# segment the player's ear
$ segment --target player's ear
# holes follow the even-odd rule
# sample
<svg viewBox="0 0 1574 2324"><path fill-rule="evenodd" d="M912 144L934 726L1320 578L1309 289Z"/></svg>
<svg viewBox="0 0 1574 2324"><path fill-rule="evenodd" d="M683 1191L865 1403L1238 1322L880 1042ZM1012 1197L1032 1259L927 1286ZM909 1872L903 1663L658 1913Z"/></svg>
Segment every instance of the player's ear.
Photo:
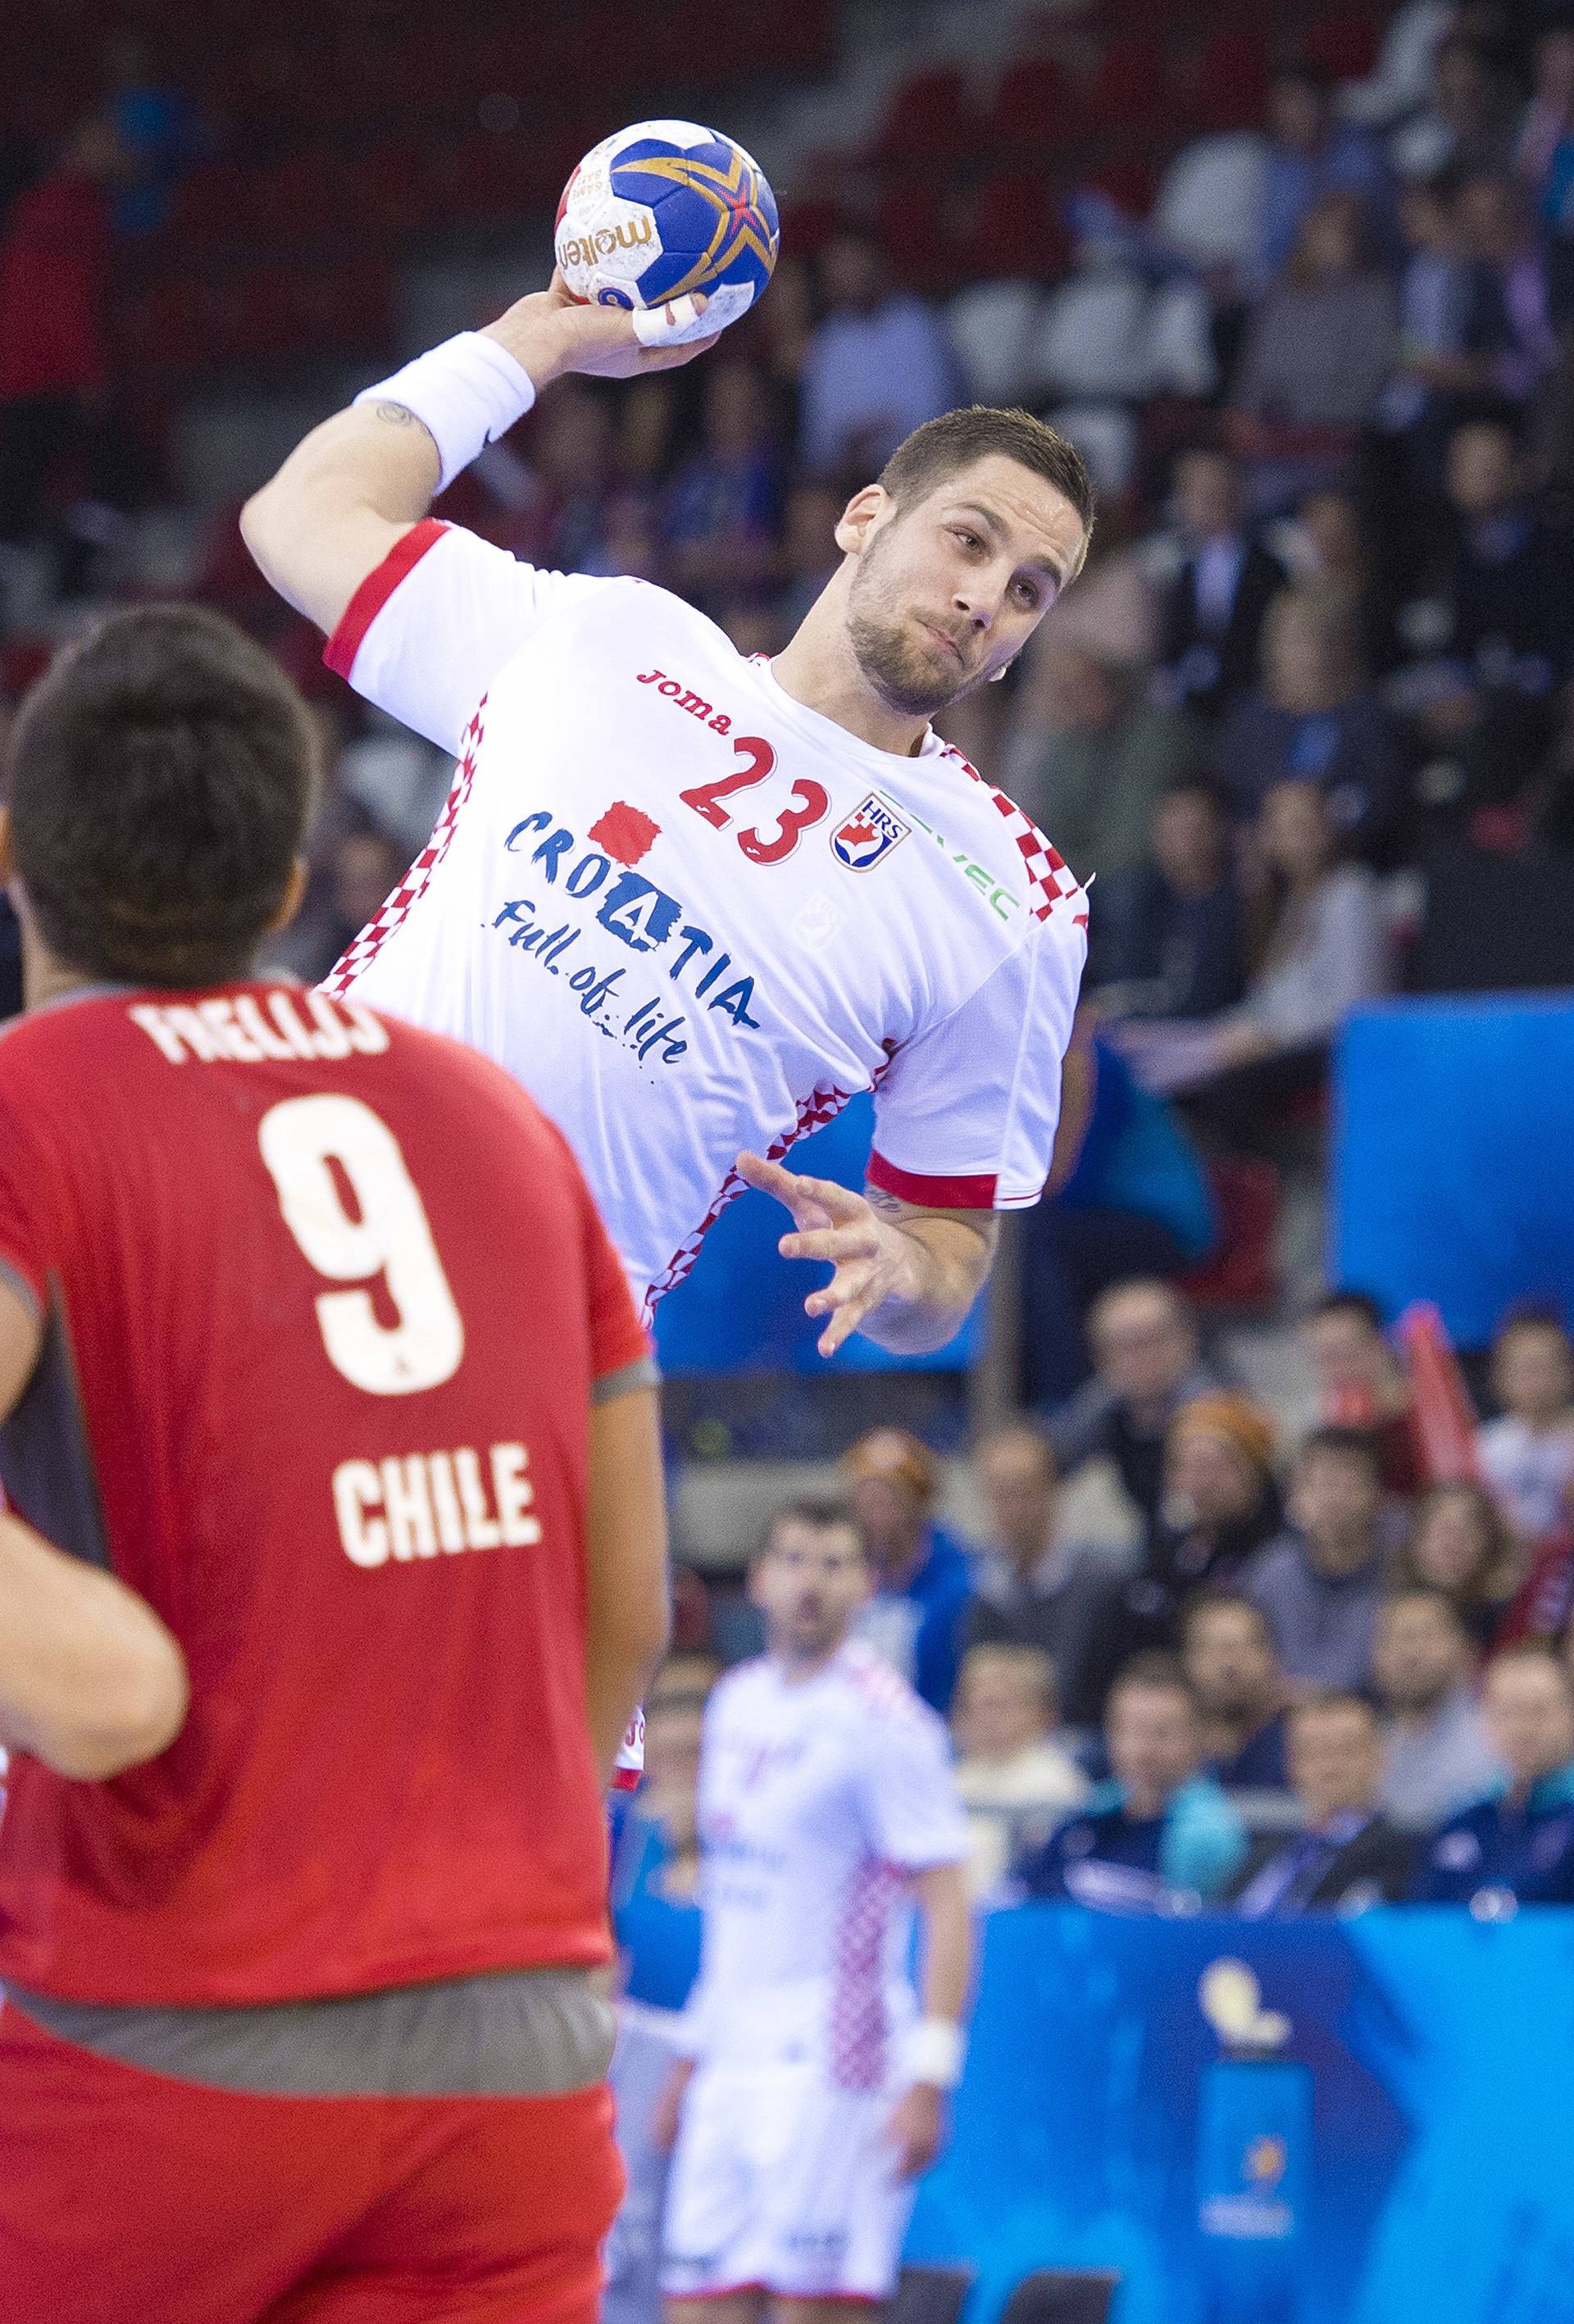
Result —
<svg viewBox="0 0 1574 2324"><path fill-rule="evenodd" d="M269 934L279 933L291 924L299 913L305 897L309 877L309 863L304 856L297 856L293 861L285 894L279 908L269 924Z"/></svg>
<svg viewBox="0 0 1574 2324"><path fill-rule="evenodd" d="M861 554L874 522L890 504L890 495L878 484L866 486L849 502L835 529L834 537L837 545L845 554Z"/></svg>

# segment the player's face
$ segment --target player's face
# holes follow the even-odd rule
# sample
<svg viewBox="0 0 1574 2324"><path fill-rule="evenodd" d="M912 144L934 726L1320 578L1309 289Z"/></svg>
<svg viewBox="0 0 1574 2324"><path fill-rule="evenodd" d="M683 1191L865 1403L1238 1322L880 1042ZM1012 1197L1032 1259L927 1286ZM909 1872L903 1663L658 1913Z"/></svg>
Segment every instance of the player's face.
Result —
<svg viewBox="0 0 1574 2324"><path fill-rule="evenodd" d="M875 513L868 518L869 495L860 495L838 532L839 542L859 557L848 600L848 638L865 678L896 711L928 718L1009 664L1076 569L1085 530L1071 503L1054 486L1003 455L989 455L903 511L873 487Z"/></svg>
<svg viewBox="0 0 1574 2324"><path fill-rule="evenodd" d="M817 1526L790 1519L778 1526L751 1577L751 1595L765 1615L770 1650L792 1659L815 1659L833 1652L840 1645L870 1591L870 1571L857 1531L850 1526Z"/></svg>

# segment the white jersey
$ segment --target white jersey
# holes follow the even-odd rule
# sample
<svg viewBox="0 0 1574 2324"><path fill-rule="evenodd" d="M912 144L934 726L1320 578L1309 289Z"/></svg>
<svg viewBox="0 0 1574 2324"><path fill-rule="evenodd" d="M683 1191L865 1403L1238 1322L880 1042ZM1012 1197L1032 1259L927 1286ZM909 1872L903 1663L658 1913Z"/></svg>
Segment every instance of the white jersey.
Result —
<svg viewBox="0 0 1574 2324"><path fill-rule="evenodd" d="M877 2089L888 2079L891 2032L912 2018L916 2006L908 1972L909 1875L926 1867L963 1860L970 1846L942 1722L869 1646L851 1641L814 1678L792 1684L771 1657L743 1665L717 1685L705 1715L698 1802L704 1933L700 1978L689 2006L686 2044L706 2061L809 2063L843 2089Z"/></svg>
<svg viewBox="0 0 1574 2324"><path fill-rule="evenodd" d="M428 520L409 532L356 594L326 655L359 691L459 758L454 785L430 844L329 979L329 989L466 1040L512 1071L568 1136L634 1283L649 1305L688 1270L708 1226L741 1185L732 1167L743 1148L778 1157L862 1090L878 1092L873 1182L932 1208L1011 1209L1034 1204L1049 1171L1060 1078L1086 945L1082 892L1032 824L932 733L911 758L879 752L785 692L763 659L744 659L710 620L649 584L541 573L468 533Z"/></svg>

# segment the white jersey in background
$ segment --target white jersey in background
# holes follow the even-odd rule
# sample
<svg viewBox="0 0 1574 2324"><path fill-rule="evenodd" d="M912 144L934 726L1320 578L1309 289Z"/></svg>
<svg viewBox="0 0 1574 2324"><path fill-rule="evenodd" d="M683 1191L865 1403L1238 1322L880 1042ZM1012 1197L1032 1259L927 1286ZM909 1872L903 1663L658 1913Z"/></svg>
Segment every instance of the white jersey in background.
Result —
<svg viewBox="0 0 1574 2324"><path fill-rule="evenodd" d="M880 2090L897 2069L896 2035L913 2019L908 1877L925 1868L964 1860L970 1845L943 1723L871 1648L851 1641L813 1679L790 1683L771 1657L743 1665L718 1684L705 1715L698 1803L704 1931L701 1974L687 2015L684 2046L700 2060L740 2065L804 2062L837 2089Z"/></svg>
<svg viewBox="0 0 1574 2324"><path fill-rule="evenodd" d="M934 1208L1012 1209L1035 1203L1049 1171L1065 1050L1086 945L1082 892L1033 825L931 732L915 757L881 752L793 697L700 613L645 583L544 574L466 532L428 520L414 527L355 594L325 657L361 693L459 758L454 786L430 844L327 982L330 989L465 1039L511 1070L566 1134L647 1310L688 1270L708 1226L741 1185L732 1166L743 1148L778 1158L860 1091L877 1090L872 1182L903 1199Z"/></svg>

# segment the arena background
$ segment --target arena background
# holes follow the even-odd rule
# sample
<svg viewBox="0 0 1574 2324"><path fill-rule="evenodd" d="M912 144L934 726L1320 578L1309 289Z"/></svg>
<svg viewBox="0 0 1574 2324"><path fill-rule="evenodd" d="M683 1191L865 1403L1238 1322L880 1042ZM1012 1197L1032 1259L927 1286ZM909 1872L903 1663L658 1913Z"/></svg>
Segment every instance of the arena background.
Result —
<svg viewBox="0 0 1574 2324"><path fill-rule="evenodd" d="M724 0L463 1L440 14L403 0L8 0L0 110L0 722L59 644L104 604L179 594L222 606L268 642L311 696L331 764L307 910L276 964L320 976L423 842L447 778L434 753L355 702L242 550L235 512L307 427L397 361L545 282L558 188L585 146L641 115L711 120L756 152L781 198L782 261L763 305L692 371L622 389L566 381L447 493L441 512L539 563L652 578L695 598L748 650L779 645L832 566L834 512L907 428L959 399L1024 403L1067 429L1096 471L1102 507L1090 568L1008 685L943 721L953 740L1036 816L1092 890L1092 952L1071 1127L1043 1210L1011 1222L989 1302L943 1357L896 1364L861 1340L823 1366L760 1197L732 1208L662 1314L682 1651L734 1659L755 1641L741 1578L765 1517L878 1424L910 1427L940 1459L940 1520L989 1546L970 1443L1018 1410L1054 1422L1090 1392L1089 1303L1133 1275L1174 1280L1197 1319L1206 1365L1269 1416L1279 1467L1331 1406L1304 1317L1330 1286L1371 1294L1393 1331L1417 1489L1476 1471L1474 1422L1497 1411L1488 1348L1504 1316L1528 1302L1574 1321L1574 32L1537 0L1311 5L1139 0L808 0L753 11ZM967 2282L979 2324L1035 2269L1063 2271L1040 2312L1159 2319L1574 2319L1569 1939L1562 1920L1396 1915L1284 1933L1030 1908L990 1920L979 2030L952 2153L923 2192L912 2237L911 2307L940 2319ZM1109 1458L1068 1463L1056 1527L1141 1565L1145 1529ZM1503 1618L1552 1634L1568 1616L1563 1508L1519 1540ZM1291 2030L1270 2061L1198 1998L1204 1970L1241 1957ZM857 1184L870 1130L858 1106L794 1158ZM621 2313L644 2317L652 2190L616 2247ZM1261 802L1289 781L1316 805L1313 830L1284 836ZM0 1015L20 1004L14 924L0 903ZM1280 2159L1270 2188L1241 2177L1266 2137Z"/></svg>

